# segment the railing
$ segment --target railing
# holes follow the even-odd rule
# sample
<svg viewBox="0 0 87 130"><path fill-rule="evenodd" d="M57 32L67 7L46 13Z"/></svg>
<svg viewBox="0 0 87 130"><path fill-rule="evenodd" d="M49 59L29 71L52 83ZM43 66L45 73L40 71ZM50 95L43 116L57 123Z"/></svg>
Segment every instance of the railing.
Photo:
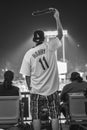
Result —
<svg viewBox="0 0 87 130"><path fill-rule="evenodd" d="M24 103L24 107L23 120L26 121L32 121L32 118L30 112L30 92L21 92L22 98L22 102Z"/></svg>

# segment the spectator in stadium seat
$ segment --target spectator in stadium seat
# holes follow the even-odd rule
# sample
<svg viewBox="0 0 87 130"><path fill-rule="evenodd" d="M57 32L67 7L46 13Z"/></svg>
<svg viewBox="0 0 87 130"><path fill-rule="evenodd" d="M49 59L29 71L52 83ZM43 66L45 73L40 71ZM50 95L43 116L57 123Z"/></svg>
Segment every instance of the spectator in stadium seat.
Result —
<svg viewBox="0 0 87 130"><path fill-rule="evenodd" d="M72 71L71 76L70 81L72 82L64 86L60 96L60 98L63 103L60 108L60 110L64 115L65 116L66 116L65 105L68 104L68 93L75 93L82 92L87 89L87 82L83 80L83 79L78 72L73 72Z"/></svg>
<svg viewBox="0 0 87 130"><path fill-rule="evenodd" d="M14 78L14 72L13 72L9 70L7 70L6 72L5 70L4 76L4 80L0 85L0 96L20 96L20 89L16 86L14 86L12 82Z"/></svg>

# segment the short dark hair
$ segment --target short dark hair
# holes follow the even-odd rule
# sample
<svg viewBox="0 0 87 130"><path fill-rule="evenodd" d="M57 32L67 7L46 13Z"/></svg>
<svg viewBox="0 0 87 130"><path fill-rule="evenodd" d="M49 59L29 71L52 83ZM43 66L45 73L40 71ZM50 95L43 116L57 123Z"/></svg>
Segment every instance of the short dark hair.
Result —
<svg viewBox="0 0 87 130"><path fill-rule="evenodd" d="M83 79L78 72L72 72L71 75L70 80L73 81L77 80L78 82L82 82Z"/></svg>

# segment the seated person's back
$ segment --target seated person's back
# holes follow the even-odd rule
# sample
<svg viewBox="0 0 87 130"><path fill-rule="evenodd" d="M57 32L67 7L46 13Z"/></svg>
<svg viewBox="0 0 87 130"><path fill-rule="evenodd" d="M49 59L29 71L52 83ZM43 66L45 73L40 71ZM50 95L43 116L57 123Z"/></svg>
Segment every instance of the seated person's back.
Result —
<svg viewBox="0 0 87 130"><path fill-rule="evenodd" d="M19 92L20 92L18 87L14 86L12 83L14 77L14 73L11 71L9 70L5 72L4 75L4 79L3 83L0 84L0 96L19 96L20 95Z"/></svg>
<svg viewBox="0 0 87 130"><path fill-rule="evenodd" d="M73 72L71 75L71 79L70 77L71 83L68 84L64 86L64 87L61 93L60 98L63 103L62 104L60 108L60 110L64 115L65 117L66 115L66 107L67 109L68 111L68 106L67 108L68 104L68 100L69 102L68 98L68 94L71 93L78 93L82 92L80 93L85 92L83 91L87 89L87 82L83 81L83 79L78 72Z"/></svg>
<svg viewBox="0 0 87 130"><path fill-rule="evenodd" d="M77 72L73 72L71 75L71 79L70 77L71 83L68 84L64 86L63 90L62 90L60 98L61 98L61 101L66 102L67 102L68 99L67 98L68 93L77 93L82 92L87 89L87 82L83 81L83 78L79 76L81 75Z"/></svg>
<svg viewBox="0 0 87 130"><path fill-rule="evenodd" d="M18 88L15 86L11 86L11 88L7 89L3 87L3 83L0 87L0 96L19 96L19 88Z"/></svg>

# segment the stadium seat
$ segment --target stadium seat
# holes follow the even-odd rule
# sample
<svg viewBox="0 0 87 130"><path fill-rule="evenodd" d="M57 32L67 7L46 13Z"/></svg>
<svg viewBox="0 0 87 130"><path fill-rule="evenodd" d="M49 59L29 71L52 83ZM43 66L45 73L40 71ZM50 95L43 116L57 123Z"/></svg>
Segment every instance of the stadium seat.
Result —
<svg viewBox="0 0 87 130"><path fill-rule="evenodd" d="M77 125L82 128L85 129L87 129L87 97L85 97L83 93L69 93L69 115L70 119L69 124L72 125Z"/></svg>
<svg viewBox="0 0 87 130"><path fill-rule="evenodd" d="M10 127L16 126L20 123L23 123L23 118L22 120L23 115L22 117L22 111L24 110L20 111L23 107L19 107L23 104L20 105L20 101L19 96L0 96L0 128L3 129L12 128Z"/></svg>

